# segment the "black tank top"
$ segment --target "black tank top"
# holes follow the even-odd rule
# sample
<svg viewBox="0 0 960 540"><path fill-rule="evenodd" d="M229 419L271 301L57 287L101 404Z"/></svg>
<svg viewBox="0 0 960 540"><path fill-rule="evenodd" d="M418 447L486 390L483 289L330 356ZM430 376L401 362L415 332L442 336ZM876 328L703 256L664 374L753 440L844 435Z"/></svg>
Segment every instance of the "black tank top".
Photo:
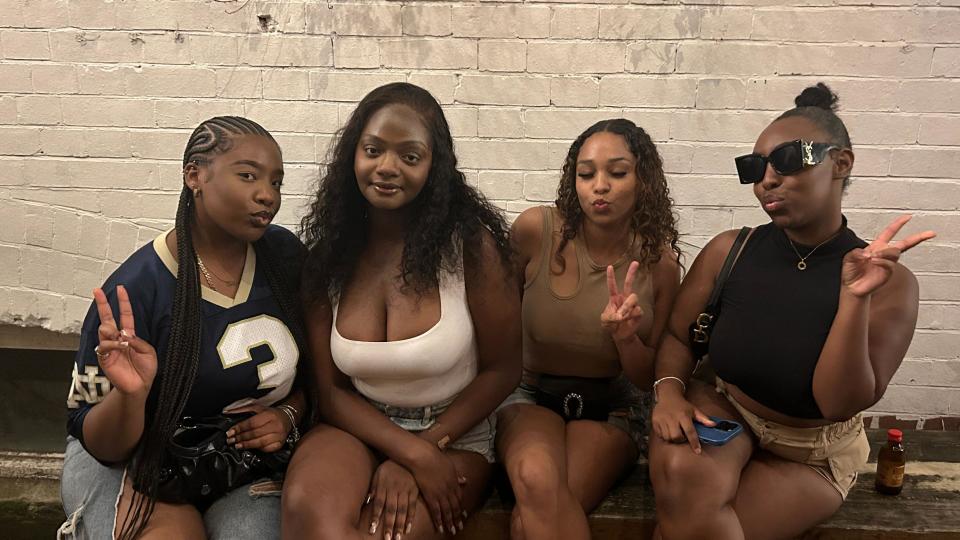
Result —
<svg viewBox="0 0 960 540"><path fill-rule="evenodd" d="M720 315L711 334L709 358L720 378L735 385L754 400L783 414L798 418L819 419L823 416L813 396L812 384L814 371L838 308L842 260L847 251L868 245L848 228L844 217L842 229L836 237L820 247L805 260L807 267L802 271L796 267L799 260L784 232L771 223L758 227L748 241L722 292ZM805 256L814 247L796 244L797 251Z"/></svg>

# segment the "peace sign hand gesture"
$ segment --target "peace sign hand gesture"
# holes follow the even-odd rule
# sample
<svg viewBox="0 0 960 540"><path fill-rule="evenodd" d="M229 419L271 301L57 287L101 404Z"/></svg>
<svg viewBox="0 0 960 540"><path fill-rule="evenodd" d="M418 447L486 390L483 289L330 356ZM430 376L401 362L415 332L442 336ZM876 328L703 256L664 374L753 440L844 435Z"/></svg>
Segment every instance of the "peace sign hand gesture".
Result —
<svg viewBox="0 0 960 540"><path fill-rule="evenodd" d="M135 335L133 313L127 291L122 285L117 285L117 293L120 315L120 326L118 327L105 294L101 288L94 289L94 296L101 323L98 330L99 343L95 349L99 365L113 387L123 394L134 395L144 395L148 394L157 370L157 357L155 349L148 343Z"/></svg>
<svg viewBox="0 0 960 540"><path fill-rule="evenodd" d="M600 317L602 326L612 337L616 342L628 338L637 332L644 314L642 308L638 306L639 300L636 293L631 292L634 279L640 265L638 261L633 261L628 268L623 285L623 293L618 289L613 266L607 266L607 280L609 295L609 300Z"/></svg>
<svg viewBox="0 0 960 540"><path fill-rule="evenodd" d="M934 231L926 231L912 235L902 240L896 241L892 239L913 216L905 215L896 219L865 248L852 250L844 256L841 274L842 284L847 290L856 296L863 297L871 294L888 281L901 254L921 243L936 236Z"/></svg>

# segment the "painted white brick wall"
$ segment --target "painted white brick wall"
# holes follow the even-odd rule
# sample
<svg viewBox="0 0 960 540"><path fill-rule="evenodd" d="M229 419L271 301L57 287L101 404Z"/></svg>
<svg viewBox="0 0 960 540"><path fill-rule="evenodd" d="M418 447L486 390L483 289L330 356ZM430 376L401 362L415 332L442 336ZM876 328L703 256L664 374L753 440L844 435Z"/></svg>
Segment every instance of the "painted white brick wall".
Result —
<svg viewBox="0 0 960 540"><path fill-rule="evenodd" d="M910 231L933 227L941 236L909 253L905 260L920 278L922 303L914 344L877 412L919 416L960 416L960 139L960 3L956 0L793 0L782 4L760 0L696 1L558 0L485 2L348 2L0 0L0 247L0 322L75 333L88 304L88 294L133 251L171 224L180 185L179 156L189 131L202 119L219 114L246 114L272 131L284 147L289 179L280 223L295 226L335 130L369 89L390 81L411 81L433 91L449 114L461 162L469 178L510 215L553 199L561 160L572 138L596 119L625 115L647 128L661 148L690 258L716 231L765 221L749 190L736 183L732 157L750 148L758 132L805 86L823 79L839 93L857 153L856 177L845 203L850 223L863 237L871 237L898 212L914 212Z"/></svg>

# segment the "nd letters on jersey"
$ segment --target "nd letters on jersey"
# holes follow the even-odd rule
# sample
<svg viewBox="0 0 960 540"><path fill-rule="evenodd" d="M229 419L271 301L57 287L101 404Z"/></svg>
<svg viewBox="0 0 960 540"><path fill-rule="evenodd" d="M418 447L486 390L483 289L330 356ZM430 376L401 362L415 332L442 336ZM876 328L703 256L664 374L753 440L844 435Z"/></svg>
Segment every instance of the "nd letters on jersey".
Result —
<svg viewBox="0 0 960 540"><path fill-rule="evenodd" d="M202 286L200 356L197 376L184 410L184 416L207 416L221 413L226 408L254 403L270 406L288 395L293 384L300 353L282 309L272 294L266 275L258 266L254 249L249 245L239 288L233 299ZM122 284L128 292L134 314L136 335L154 345L161 365L165 359L176 280L177 262L167 247L164 233L153 242L139 249L112 274L103 287L116 319L119 315L116 287ZM67 403L69 411L68 432L82 442L82 423L90 407L102 400L111 389L110 382L99 367L94 349L98 342L99 316L94 303L84 320ZM303 246L292 233L278 226L269 226L264 238L275 258L288 268L299 268ZM157 385L153 386L147 407L154 402ZM296 283L300 275L292 275L289 283Z"/></svg>

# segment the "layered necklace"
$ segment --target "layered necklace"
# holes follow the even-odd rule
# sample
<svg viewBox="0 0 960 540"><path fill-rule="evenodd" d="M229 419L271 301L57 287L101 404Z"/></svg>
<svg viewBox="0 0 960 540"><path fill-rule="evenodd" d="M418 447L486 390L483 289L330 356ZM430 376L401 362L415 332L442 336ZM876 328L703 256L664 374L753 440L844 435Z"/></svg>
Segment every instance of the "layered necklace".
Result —
<svg viewBox="0 0 960 540"><path fill-rule="evenodd" d="M214 276L228 287L232 287L239 282L236 280L228 280L223 278L219 275L210 271L203 262L198 252L196 256L199 269L207 284L208 288L214 291L218 291L212 279Z"/></svg>

